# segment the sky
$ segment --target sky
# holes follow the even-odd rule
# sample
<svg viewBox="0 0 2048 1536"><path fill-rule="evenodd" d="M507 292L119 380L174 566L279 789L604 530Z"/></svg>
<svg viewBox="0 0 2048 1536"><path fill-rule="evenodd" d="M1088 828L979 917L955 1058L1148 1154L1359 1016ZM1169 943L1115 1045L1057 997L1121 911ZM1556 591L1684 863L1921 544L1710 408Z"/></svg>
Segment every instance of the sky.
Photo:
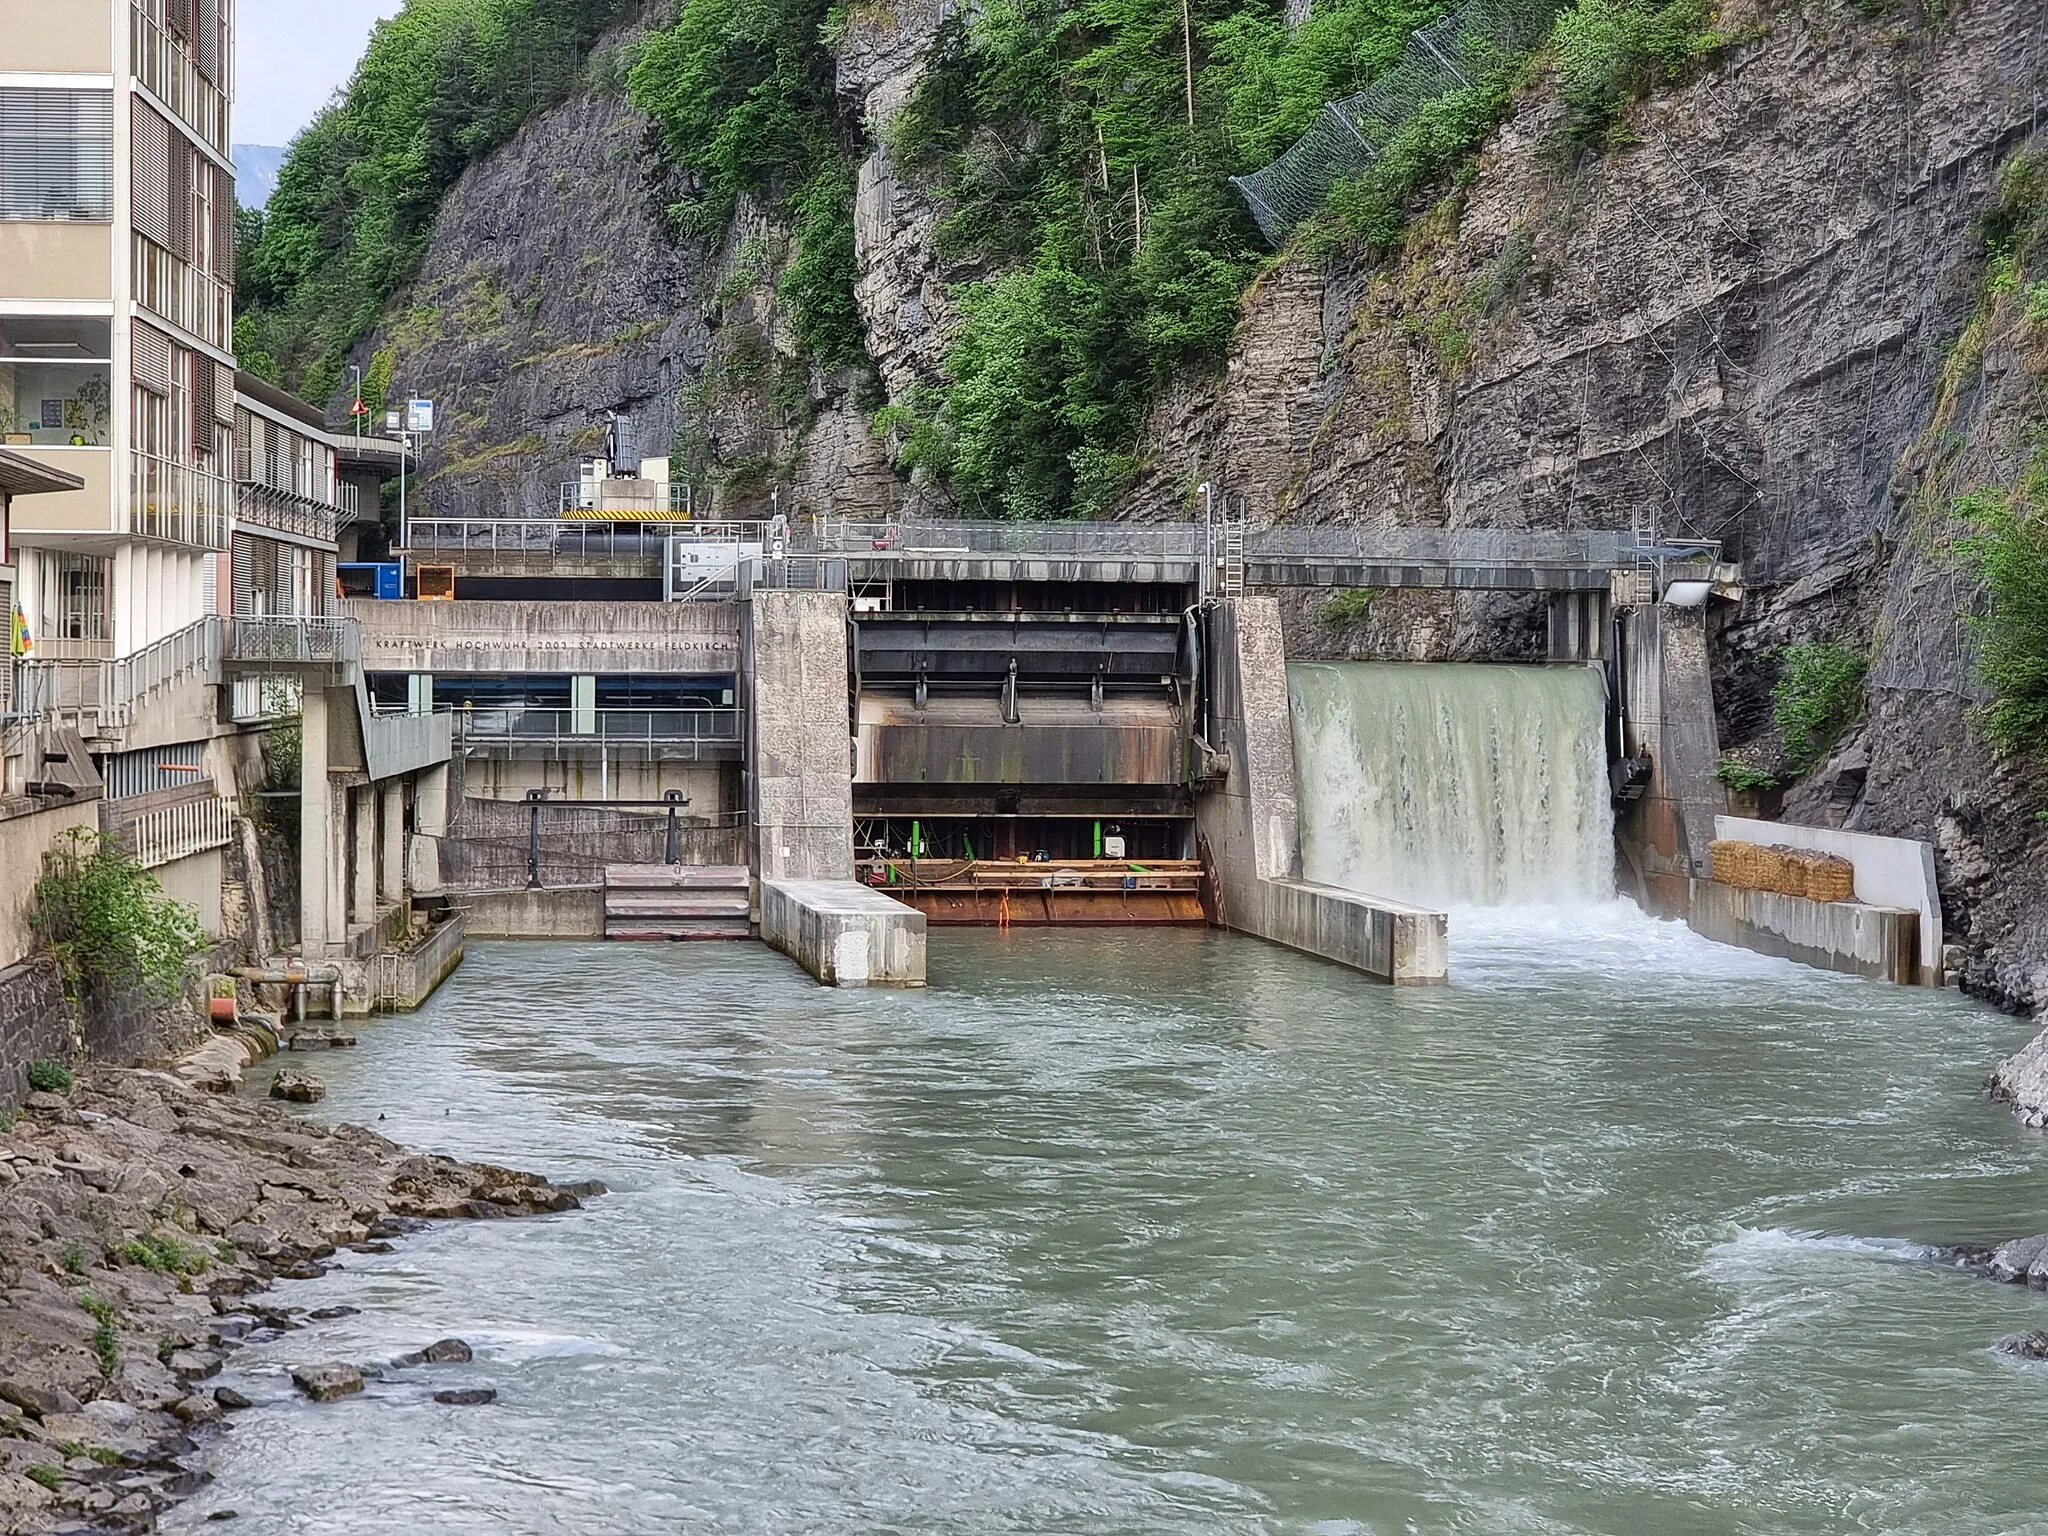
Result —
<svg viewBox="0 0 2048 1536"><path fill-rule="evenodd" d="M401 0L240 0L236 8L237 65L232 138L239 143L284 146L300 131L348 78L361 55L374 22L397 12Z"/></svg>

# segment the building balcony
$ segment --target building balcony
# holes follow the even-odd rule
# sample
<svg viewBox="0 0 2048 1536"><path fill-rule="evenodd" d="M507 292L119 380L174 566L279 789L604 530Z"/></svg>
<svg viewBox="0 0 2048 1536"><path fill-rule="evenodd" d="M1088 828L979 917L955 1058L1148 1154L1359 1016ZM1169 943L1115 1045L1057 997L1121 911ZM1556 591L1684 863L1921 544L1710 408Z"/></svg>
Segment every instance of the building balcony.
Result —
<svg viewBox="0 0 2048 1536"><path fill-rule="evenodd" d="M235 502L235 483L205 470L131 450L127 532L134 536L217 551L226 550Z"/></svg>
<svg viewBox="0 0 2048 1536"><path fill-rule="evenodd" d="M351 518L354 487L344 486L340 505L254 481L242 481L237 486L236 515L238 526L309 543L331 550L336 547L338 527Z"/></svg>
<svg viewBox="0 0 2048 1536"><path fill-rule="evenodd" d="M344 671L358 663L361 655L360 632L355 619L311 616L237 617L222 621L228 627L222 654L224 663L238 670L293 670L309 668Z"/></svg>

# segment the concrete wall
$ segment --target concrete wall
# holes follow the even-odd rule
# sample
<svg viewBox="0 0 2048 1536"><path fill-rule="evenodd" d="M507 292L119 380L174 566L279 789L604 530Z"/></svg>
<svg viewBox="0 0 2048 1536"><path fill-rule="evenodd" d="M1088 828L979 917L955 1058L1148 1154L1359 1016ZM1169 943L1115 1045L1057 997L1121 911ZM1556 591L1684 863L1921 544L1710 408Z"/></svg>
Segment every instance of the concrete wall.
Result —
<svg viewBox="0 0 2048 1536"><path fill-rule="evenodd" d="M1860 902L1821 902L1779 893L1739 888L1708 880L1694 881L1687 920L1693 929L1710 939L1826 969L1908 984L1919 977L1920 919L1913 909L1867 905Z"/></svg>
<svg viewBox="0 0 2048 1536"><path fill-rule="evenodd" d="M467 938L598 939L604 934L604 900L601 886L533 890L463 891L454 896L465 917Z"/></svg>
<svg viewBox="0 0 2048 1536"><path fill-rule="evenodd" d="M416 942L402 947L376 962L386 968L378 986L378 1005L408 1011L418 1008L459 965L464 955L467 915L460 908Z"/></svg>
<svg viewBox="0 0 2048 1536"><path fill-rule="evenodd" d="M743 695L747 700L747 771L754 840L754 869L759 879L846 880L852 877L852 756L848 693L847 608L843 593L759 590L743 609L745 633Z"/></svg>
<svg viewBox="0 0 2048 1536"><path fill-rule="evenodd" d="M1917 913L1919 979L1939 985L1944 931L1932 846L1927 842L1846 831L1724 816L1715 817L1715 837L1768 846L1779 845L1829 853L1849 860L1853 867L1856 901L1875 907L1903 908Z"/></svg>
<svg viewBox="0 0 2048 1536"><path fill-rule="evenodd" d="M54 961L46 956L0 969L0 1107L18 1107L28 1090L25 1075L28 1064L39 1059L70 1061L78 1046L72 1013L65 999L62 978Z"/></svg>
<svg viewBox="0 0 2048 1536"><path fill-rule="evenodd" d="M703 675L737 672L740 664L742 615L739 604L717 603L455 601L451 603L359 600L341 603L342 612L361 621L364 670L440 673L663 673Z"/></svg>
<svg viewBox="0 0 2048 1536"><path fill-rule="evenodd" d="M762 939L794 959L826 986L924 986L927 974L927 924L925 914L854 881L762 880L760 890Z"/></svg>
<svg viewBox="0 0 2048 1536"><path fill-rule="evenodd" d="M1277 599L1261 597L1228 601L1214 610L1209 631L1209 662L1215 730L1229 763L1225 781L1197 795L1197 826L1212 879L1216 922L1350 967L1397 986L1441 984L1448 978L1447 925L1443 914L1299 879L1298 796L1281 618Z"/></svg>
<svg viewBox="0 0 2048 1536"><path fill-rule="evenodd" d="M547 788L555 799L593 803L621 799L660 799L670 790L680 790L689 802L689 815L700 816L739 810L737 773L730 796L725 792L726 764L716 761L627 761L609 759L601 764L593 748L589 756L563 760L509 759L493 754L468 756L463 763L464 792L469 798L523 801L528 789Z"/></svg>
<svg viewBox="0 0 2048 1536"><path fill-rule="evenodd" d="M1676 609L1645 601L1624 619L1628 737L1624 746L1630 754L1646 754L1654 765L1649 786L1617 827L1622 850L1646 907L1662 915L1683 916L1694 880L1707 878L1715 815L1725 808L1725 792L1712 775L1720 755L1709 667L1707 624L1711 608Z"/></svg>
<svg viewBox="0 0 2048 1536"><path fill-rule="evenodd" d="M35 886L42 873L45 852L63 842L73 828L90 832L98 830L99 798L95 794L46 809L29 811L13 806L17 813L0 818L0 965L10 965L28 955L36 946L30 918Z"/></svg>
<svg viewBox="0 0 2048 1536"><path fill-rule="evenodd" d="M223 934L222 882L225 871L225 850L217 848L202 851L153 868L150 872L156 877L167 895L196 909L202 929L210 940L219 940Z"/></svg>

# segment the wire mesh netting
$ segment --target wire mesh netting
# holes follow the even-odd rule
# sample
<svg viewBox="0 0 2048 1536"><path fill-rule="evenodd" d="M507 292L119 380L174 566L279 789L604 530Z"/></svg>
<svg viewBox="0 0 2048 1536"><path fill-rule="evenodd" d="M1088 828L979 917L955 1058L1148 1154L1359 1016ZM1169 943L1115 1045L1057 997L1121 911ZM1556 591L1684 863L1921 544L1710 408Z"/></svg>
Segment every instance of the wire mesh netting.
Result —
<svg viewBox="0 0 2048 1536"><path fill-rule="evenodd" d="M1447 94L1490 79L1543 37L1561 6L1561 0L1472 0L1467 4L1412 35L1398 63L1361 92L1326 104L1304 136L1266 167L1234 180L1268 241L1278 248L1300 222L1324 208L1335 185L1370 170L1396 135L1417 112Z"/></svg>

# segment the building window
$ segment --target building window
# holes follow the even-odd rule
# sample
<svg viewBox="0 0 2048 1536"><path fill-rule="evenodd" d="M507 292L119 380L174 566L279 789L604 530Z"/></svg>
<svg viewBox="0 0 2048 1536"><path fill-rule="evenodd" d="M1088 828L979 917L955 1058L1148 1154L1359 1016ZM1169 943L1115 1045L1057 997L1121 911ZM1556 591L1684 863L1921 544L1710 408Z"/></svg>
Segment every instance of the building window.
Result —
<svg viewBox="0 0 2048 1536"><path fill-rule="evenodd" d="M11 445L104 445L110 438L110 323L100 319L0 316L0 439Z"/></svg>
<svg viewBox="0 0 2048 1536"><path fill-rule="evenodd" d="M112 637L109 601L108 560L66 553L44 553L40 562L43 573L43 608L46 625L55 640L104 642Z"/></svg>
<svg viewBox="0 0 2048 1536"><path fill-rule="evenodd" d="M109 91L0 87L0 220L48 220L111 221L113 214L113 140L112 95Z"/></svg>

